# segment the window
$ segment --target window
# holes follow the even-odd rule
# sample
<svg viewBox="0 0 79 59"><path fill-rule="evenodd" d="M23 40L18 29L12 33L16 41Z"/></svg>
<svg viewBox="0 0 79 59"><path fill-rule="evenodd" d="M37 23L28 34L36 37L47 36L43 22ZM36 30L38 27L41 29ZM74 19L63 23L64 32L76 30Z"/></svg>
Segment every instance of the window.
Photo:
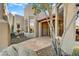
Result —
<svg viewBox="0 0 79 59"><path fill-rule="evenodd" d="M30 19L30 33L34 33L34 19Z"/></svg>
<svg viewBox="0 0 79 59"><path fill-rule="evenodd" d="M17 31L19 34L20 30L20 24L17 24Z"/></svg>
<svg viewBox="0 0 79 59"><path fill-rule="evenodd" d="M76 20L76 41L79 41L79 16Z"/></svg>
<svg viewBox="0 0 79 59"><path fill-rule="evenodd" d="M63 5L61 4L58 8L58 36L62 36L64 29L64 23L63 25L64 21L63 23L64 18L63 20L64 15L63 17L64 13Z"/></svg>
<svg viewBox="0 0 79 59"><path fill-rule="evenodd" d="M17 24L17 28L20 28L20 24Z"/></svg>
<svg viewBox="0 0 79 59"><path fill-rule="evenodd" d="M76 41L79 41L79 4L76 4L77 12L78 19L77 17L76 21Z"/></svg>
<svg viewBox="0 0 79 59"><path fill-rule="evenodd" d="M34 33L34 19L29 19L27 20L28 24L28 32L33 33Z"/></svg>

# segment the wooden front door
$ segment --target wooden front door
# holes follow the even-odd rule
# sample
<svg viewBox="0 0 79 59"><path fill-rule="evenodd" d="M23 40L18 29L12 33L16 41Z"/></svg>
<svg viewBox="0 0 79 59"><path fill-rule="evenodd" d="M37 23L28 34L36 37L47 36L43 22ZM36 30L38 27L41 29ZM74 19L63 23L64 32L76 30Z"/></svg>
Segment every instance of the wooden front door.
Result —
<svg viewBox="0 0 79 59"><path fill-rule="evenodd" d="M42 25L42 36L48 36L48 23L47 22L43 22Z"/></svg>

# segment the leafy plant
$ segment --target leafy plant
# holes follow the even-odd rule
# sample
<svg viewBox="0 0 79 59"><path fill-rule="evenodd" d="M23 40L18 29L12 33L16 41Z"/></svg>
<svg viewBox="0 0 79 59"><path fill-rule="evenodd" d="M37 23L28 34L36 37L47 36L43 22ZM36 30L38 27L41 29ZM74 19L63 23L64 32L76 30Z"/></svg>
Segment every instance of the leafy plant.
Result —
<svg viewBox="0 0 79 59"><path fill-rule="evenodd" d="M74 48L72 54L74 56L79 56L79 48Z"/></svg>

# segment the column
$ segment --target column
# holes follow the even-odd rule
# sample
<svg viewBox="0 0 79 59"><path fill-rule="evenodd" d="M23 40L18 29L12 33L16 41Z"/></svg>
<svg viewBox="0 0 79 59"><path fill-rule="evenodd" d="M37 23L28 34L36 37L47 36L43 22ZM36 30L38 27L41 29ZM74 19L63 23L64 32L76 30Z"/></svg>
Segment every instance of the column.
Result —
<svg viewBox="0 0 79 59"><path fill-rule="evenodd" d="M30 19L28 19L28 33L30 33Z"/></svg>
<svg viewBox="0 0 79 59"><path fill-rule="evenodd" d="M39 22L39 37L43 36L42 35L42 28L41 24L43 23Z"/></svg>
<svg viewBox="0 0 79 59"><path fill-rule="evenodd" d="M56 12L55 23L55 37L57 37L58 33L58 12L57 7L55 7L56 11L54 12Z"/></svg>
<svg viewBox="0 0 79 59"><path fill-rule="evenodd" d="M0 20L2 20L2 3L0 3Z"/></svg>
<svg viewBox="0 0 79 59"><path fill-rule="evenodd" d="M34 36L37 37L38 36L37 31L38 31L38 27L37 20L35 20L34 23Z"/></svg>

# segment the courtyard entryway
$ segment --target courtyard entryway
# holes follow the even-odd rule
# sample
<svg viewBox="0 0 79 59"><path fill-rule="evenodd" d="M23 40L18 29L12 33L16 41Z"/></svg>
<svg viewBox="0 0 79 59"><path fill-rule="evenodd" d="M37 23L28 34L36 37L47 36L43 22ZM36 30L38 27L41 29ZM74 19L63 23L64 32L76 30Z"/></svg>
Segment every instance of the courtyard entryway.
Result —
<svg viewBox="0 0 79 59"><path fill-rule="evenodd" d="M39 55L45 55L43 56L48 55L52 55L52 48L51 44L52 44L50 37L44 36L45 37L41 37L33 38L29 40L27 40L23 42L19 43L19 45L23 45L23 46L36 52L38 56Z"/></svg>

